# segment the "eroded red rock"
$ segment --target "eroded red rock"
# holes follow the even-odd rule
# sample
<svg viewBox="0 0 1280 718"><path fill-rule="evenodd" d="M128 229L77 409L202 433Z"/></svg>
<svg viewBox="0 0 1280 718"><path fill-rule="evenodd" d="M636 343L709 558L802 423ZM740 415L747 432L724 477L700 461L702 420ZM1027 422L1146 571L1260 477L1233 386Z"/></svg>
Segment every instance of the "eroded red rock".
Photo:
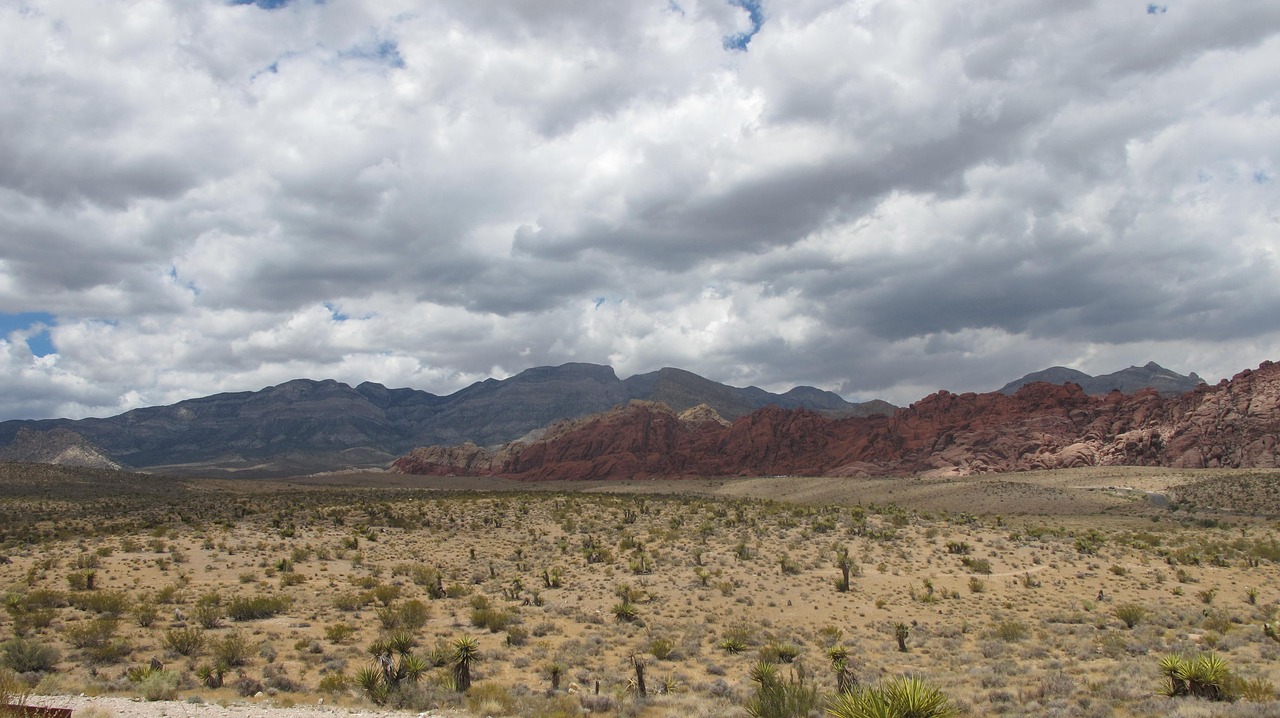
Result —
<svg viewBox="0 0 1280 718"><path fill-rule="evenodd" d="M471 445L421 448L396 462L393 468L406 473L445 475L500 475L535 481L709 476L810 475L864 476L917 474L952 475L1103 465L1275 468L1280 462L1280 365L1269 362L1224 382L1165 399L1152 389L1126 395L1089 396L1076 385L1029 384L1012 395L938 392L888 416L836 419L809 411L766 407L730 423L701 411L678 416L662 405L641 402L549 429L541 439L492 451Z"/></svg>

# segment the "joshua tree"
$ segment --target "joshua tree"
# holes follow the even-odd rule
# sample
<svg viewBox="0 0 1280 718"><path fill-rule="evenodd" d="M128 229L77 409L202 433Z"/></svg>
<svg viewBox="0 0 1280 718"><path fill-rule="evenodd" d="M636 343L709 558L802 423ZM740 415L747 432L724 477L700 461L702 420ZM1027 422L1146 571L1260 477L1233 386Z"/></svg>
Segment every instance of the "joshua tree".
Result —
<svg viewBox="0 0 1280 718"><path fill-rule="evenodd" d="M480 655L478 649L478 643L474 637L464 635L456 639L453 644L452 660L454 664L452 672L456 691L465 692L471 687L471 666L480 661Z"/></svg>
<svg viewBox="0 0 1280 718"><path fill-rule="evenodd" d="M646 665L643 660L634 655L630 658L635 671L635 685L637 695L642 697L647 694L645 679L645 669Z"/></svg>
<svg viewBox="0 0 1280 718"><path fill-rule="evenodd" d="M848 665L848 650L842 646L833 646L827 653L836 676L838 694L848 693L857 689L857 681Z"/></svg>
<svg viewBox="0 0 1280 718"><path fill-rule="evenodd" d="M899 651L904 652L909 651L906 645L906 641L909 636L910 628L906 623L898 622L895 626L895 637L898 643Z"/></svg>
<svg viewBox="0 0 1280 718"><path fill-rule="evenodd" d="M562 677L565 671L565 667L559 663L553 663L547 668L551 683L551 687L552 691L559 691Z"/></svg>
<svg viewBox="0 0 1280 718"><path fill-rule="evenodd" d="M837 581L836 587L839 592L848 592L850 588L850 577L855 564L850 556L848 547L842 547L837 551L836 564L841 571L843 577Z"/></svg>

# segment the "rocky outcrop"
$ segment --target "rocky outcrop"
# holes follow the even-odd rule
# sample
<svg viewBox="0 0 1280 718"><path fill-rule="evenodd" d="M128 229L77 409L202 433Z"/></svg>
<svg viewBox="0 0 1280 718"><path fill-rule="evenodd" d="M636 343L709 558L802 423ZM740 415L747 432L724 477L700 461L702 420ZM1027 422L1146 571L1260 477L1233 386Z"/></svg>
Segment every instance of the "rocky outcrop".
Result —
<svg viewBox="0 0 1280 718"><path fill-rule="evenodd" d="M1135 465L1185 467L1276 467L1278 458L1277 435L1280 431L1280 366L1269 362L1217 385L1166 398L1153 388L1128 395L1117 392L1092 397L1076 384L1031 383L1011 395L938 392L889 416L835 418L804 409L762 408L729 424L697 411L678 416L662 405L642 403L561 426L539 440L506 447L500 460L463 447L453 450L434 448L421 450L395 463L395 469L414 474L417 466L449 466L456 473L494 474L532 480L754 475L955 475L1101 465Z"/></svg>
<svg viewBox="0 0 1280 718"><path fill-rule="evenodd" d="M10 446L0 451L0 461L50 464L62 466L117 470L124 467L107 457L103 451L78 434L64 429L41 432L23 429L18 432Z"/></svg>

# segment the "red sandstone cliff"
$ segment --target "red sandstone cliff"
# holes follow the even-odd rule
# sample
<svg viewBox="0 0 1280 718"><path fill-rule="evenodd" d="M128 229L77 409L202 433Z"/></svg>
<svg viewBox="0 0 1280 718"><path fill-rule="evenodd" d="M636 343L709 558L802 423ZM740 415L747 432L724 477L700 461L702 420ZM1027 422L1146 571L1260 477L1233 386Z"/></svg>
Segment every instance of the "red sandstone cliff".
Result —
<svg viewBox="0 0 1280 718"><path fill-rule="evenodd" d="M678 417L660 405L638 403L551 429L542 439L526 444L512 444L495 453L474 446L421 448L394 463L396 471L446 475L496 474L531 480L750 475L830 475L963 474L1098 465L1140 465L1182 467L1276 467L1280 461L1280 366L1269 362L1222 382L1167 399L1152 391L1091 397L1075 385L1030 384L1012 395L936 393L889 416L835 419L805 410L761 409L726 426L722 419L695 414Z"/></svg>

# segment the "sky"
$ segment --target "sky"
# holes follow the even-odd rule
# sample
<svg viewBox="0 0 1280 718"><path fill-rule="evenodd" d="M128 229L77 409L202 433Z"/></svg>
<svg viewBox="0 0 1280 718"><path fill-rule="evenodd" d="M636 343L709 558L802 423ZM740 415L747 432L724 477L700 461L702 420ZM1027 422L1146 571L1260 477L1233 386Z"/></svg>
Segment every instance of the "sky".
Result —
<svg viewBox="0 0 1280 718"><path fill-rule="evenodd" d="M480 380L570 361L612 365L622 378L672 365L733 386L818 386L857 402L877 398L904 405L937 390L990 391L1029 372L1060 364L1098 375L1151 361L1213 382L1280 356L1280 3L1270 0L1131 2L1124 0L614 0L324 0L0 0L0 419L101 416L218 392L254 390L297 378L367 381L446 394Z"/></svg>

